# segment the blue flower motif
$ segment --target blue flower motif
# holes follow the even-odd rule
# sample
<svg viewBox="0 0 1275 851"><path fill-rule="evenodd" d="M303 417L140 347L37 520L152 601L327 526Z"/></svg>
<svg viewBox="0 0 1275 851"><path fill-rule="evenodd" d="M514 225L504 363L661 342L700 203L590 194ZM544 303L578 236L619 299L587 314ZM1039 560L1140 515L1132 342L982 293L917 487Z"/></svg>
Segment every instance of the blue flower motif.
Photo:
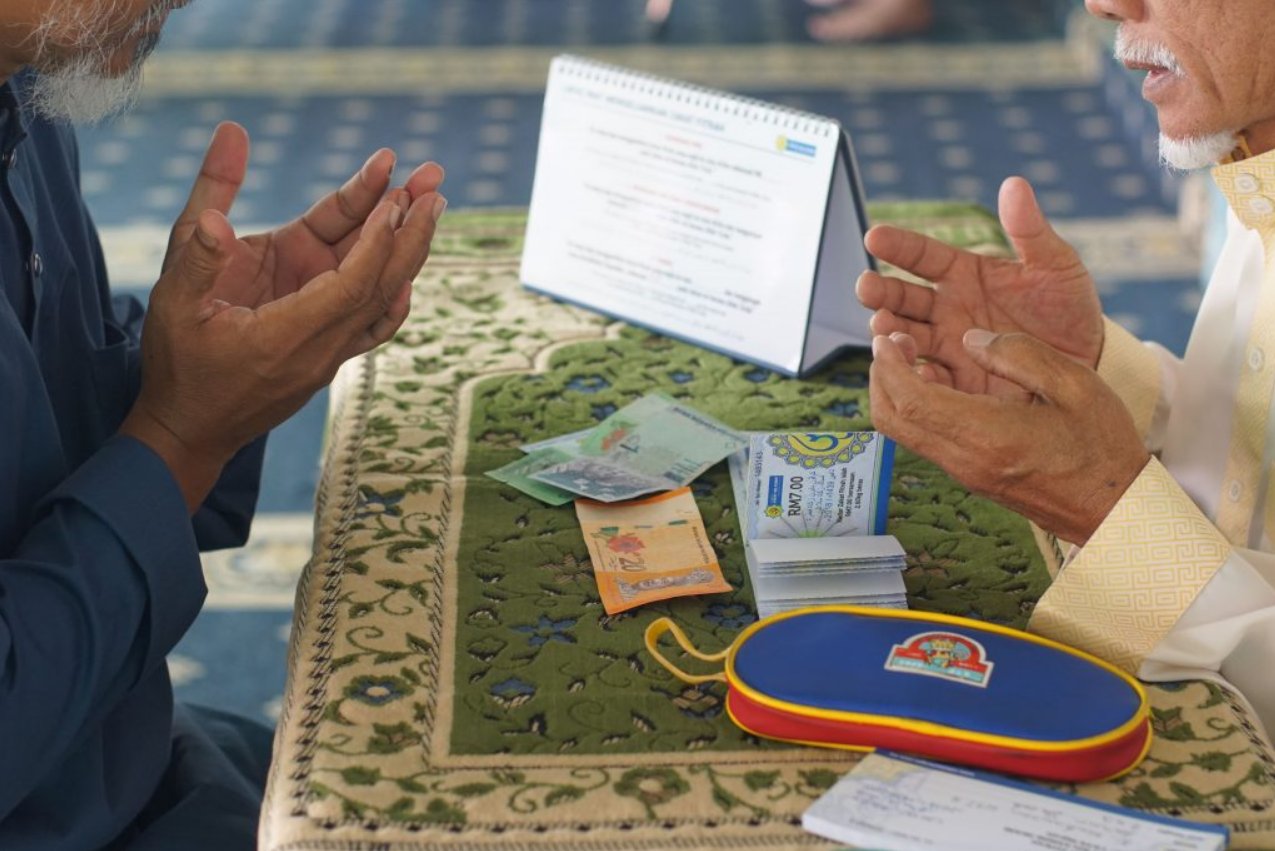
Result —
<svg viewBox="0 0 1275 851"><path fill-rule="evenodd" d="M720 602L709 605L702 615L704 619L718 627L729 629L738 629L753 623L756 618L753 612L747 607L738 603L725 603Z"/></svg>
<svg viewBox="0 0 1275 851"><path fill-rule="evenodd" d="M744 374L744 378L751 382L760 384L765 382L772 376L772 372L763 368L757 367Z"/></svg>
<svg viewBox="0 0 1275 851"><path fill-rule="evenodd" d="M696 377L692 374L681 370L677 370L669 374L669 378L674 382L680 384L686 384L693 380Z"/></svg>
<svg viewBox="0 0 1275 851"><path fill-rule="evenodd" d="M712 496L715 491L715 487L713 483L704 479L697 479L690 484L693 496L697 498L702 498L706 499Z"/></svg>
<svg viewBox="0 0 1275 851"><path fill-rule="evenodd" d="M851 400L837 402L826 408L826 412L833 415L851 418L860 416L861 408L858 402Z"/></svg>
<svg viewBox="0 0 1275 851"><path fill-rule="evenodd" d="M608 403L608 404L593 406L592 411L594 418L600 421L604 420L608 417L615 413L618 409L616 405Z"/></svg>
<svg viewBox="0 0 1275 851"><path fill-rule="evenodd" d="M609 382L603 377L596 375L590 376L578 376L574 378L566 384L566 389L591 394L597 393L611 386Z"/></svg>
<svg viewBox="0 0 1275 851"><path fill-rule="evenodd" d="M382 494L364 486L359 488L358 497L359 508L356 512L357 517L364 518L379 514L386 514L392 516L401 516L402 512L399 505L405 497L405 491L396 491L389 494Z"/></svg>
<svg viewBox="0 0 1275 851"><path fill-rule="evenodd" d="M866 373L838 373L832 377L831 383L837 386L857 389L861 389L868 386L868 379Z"/></svg>
<svg viewBox="0 0 1275 851"><path fill-rule="evenodd" d="M412 685L402 678L391 676L366 676L357 678L345 688L345 697L355 699L373 706L381 706L413 693L414 689Z"/></svg>
<svg viewBox="0 0 1275 851"><path fill-rule="evenodd" d="M567 619L560 621L554 621L544 615L540 615L537 625L520 625L512 627L513 631L528 635L528 643L533 647L540 647L552 640L570 644L577 644L577 639L567 631L575 627L577 619Z"/></svg>
<svg viewBox="0 0 1275 851"><path fill-rule="evenodd" d="M536 687L515 677L493 685L490 690L493 695L507 699L524 696L533 696L536 692Z"/></svg>

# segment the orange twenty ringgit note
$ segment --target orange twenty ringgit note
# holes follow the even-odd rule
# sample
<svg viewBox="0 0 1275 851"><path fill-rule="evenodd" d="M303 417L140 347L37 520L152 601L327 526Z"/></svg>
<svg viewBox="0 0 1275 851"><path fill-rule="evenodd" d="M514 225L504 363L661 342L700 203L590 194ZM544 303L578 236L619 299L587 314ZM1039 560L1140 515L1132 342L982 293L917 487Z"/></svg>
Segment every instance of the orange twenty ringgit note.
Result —
<svg viewBox="0 0 1275 851"><path fill-rule="evenodd" d="M604 503L580 499L575 503L604 607L608 614L615 614L648 603L680 596L727 592L733 589L724 579L697 506L688 487L649 498L621 503Z"/></svg>

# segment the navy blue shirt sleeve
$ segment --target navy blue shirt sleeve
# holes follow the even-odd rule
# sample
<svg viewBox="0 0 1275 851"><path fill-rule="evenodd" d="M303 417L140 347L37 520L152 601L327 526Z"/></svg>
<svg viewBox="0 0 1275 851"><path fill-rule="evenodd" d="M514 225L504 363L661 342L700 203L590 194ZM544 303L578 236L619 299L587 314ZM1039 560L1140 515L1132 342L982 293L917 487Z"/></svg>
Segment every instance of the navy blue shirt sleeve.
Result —
<svg viewBox="0 0 1275 851"><path fill-rule="evenodd" d="M114 438L59 486L38 507L35 522L12 551L0 557L0 749L6 765L23 769L0 771L0 819L7 815L42 778L40 767L54 766L83 735L83 730L142 680L154 674L196 616L207 593L193 534L181 492L164 463L149 448L130 438Z"/></svg>
<svg viewBox="0 0 1275 851"><path fill-rule="evenodd" d="M267 438L263 436L239 451L223 471L216 485L192 519L195 534L199 549L204 551L241 546L247 541L260 489L262 466Z"/></svg>

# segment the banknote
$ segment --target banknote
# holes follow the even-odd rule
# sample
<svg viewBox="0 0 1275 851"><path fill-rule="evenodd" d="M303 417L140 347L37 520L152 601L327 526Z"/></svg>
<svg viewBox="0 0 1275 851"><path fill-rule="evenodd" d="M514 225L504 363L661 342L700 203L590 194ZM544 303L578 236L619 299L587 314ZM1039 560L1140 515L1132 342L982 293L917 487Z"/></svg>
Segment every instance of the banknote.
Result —
<svg viewBox="0 0 1275 851"><path fill-rule="evenodd" d="M550 505L557 506L570 502L577 498L577 494L531 478L530 474L562 463L572 457L551 447L528 455L496 470L487 472L487 476L513 487Z"/></svg>
<svg viewBox="0 0 1275 851"><path fill-rule="evenodd" d="M587 500L577 500L576 508L604 607L608 614L615 614L648 603L681 596L729 592L732 588L724 579L697 505L688 487L639 501L616 504L605 504Z"/></svg>
<svg viewBox="0 0 1275 851"><path fill-rule="evenodd" d="M891 440L875 432L851 432L826 434L784 433L752 435L748 456L747 533L748 539L837 537L855 535L880 535L884 533L894 446Z"/></svg>
<svg viewBox="0 0 1275 851"><path fill-rule="evenodd" d="M530 476L533 482L569 492L601 502L615 502L633 499L642 495L669 489L670 483L664 479L647 476L601 459L589 458L575 458L537 470ZM559 452L555 447L538 452Z"/></svg>
<svg viewBox="0 0 1275 851"><path fill-rule="evenodd" d="M532 479L603 501L627 500L644 493L682 487L727 456L747 446L746 438L717 421L661 394L651 394L621 409L576 439L555 443L551 448L574 456L573 460L529 474Z"/></svg>
<svg viewBox="0 0 1275 851"><path fill-rule="evenodd" d="M589 428L524 445L520 447L521 451L529 454L542 449L564 446L577 446L593 429Z"/></svg>

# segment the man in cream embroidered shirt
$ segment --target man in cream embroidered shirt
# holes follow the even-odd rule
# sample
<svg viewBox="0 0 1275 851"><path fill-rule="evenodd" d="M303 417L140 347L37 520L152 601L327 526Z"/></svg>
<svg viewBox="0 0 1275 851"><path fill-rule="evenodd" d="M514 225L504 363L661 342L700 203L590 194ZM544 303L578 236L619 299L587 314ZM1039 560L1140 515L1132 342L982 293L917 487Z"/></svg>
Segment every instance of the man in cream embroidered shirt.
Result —
<svg viewBox="0 0 1275 851"><path fill-rule="evenodd" d="M1275 156L1275 152L1218 167L1213 174L1231 207L1227 241L1205 296L1184 358L1179 360L1157 345L1143 345L1110 322L1097 371L1126 403L1153 457L1084 547L1079 549L1041 602L1031 623L1034 630L1114 660L1148 680L1179 680L1218 673L1250 700L1268 731L1275 731L1275 505L1270 467L1275 459L1275 422L1270 418L1275 375L1275 286L1270 249L1275 230Z"/></svg>
<svg viewBox="0 0 1275 851"><path fill-rule="evenodd" d="M1209 166L1231 209L1227 243L1208 288L1184 359L1135 338L1102 317L1093 283L1076 253L1051 230L1025 181L1011 178L1001 190L1001 220L1019 256L1015 261L980 258L902 230L878 228L868 234L868 248L878 257L935 284L929 289L870 272L858 282L859 298L874 311L873 416L878 428L938 463L972 489L1010 506L1076 548L1033 613L1030 629L1100 656L1147 680L1212 679L1229 684L1247 698L1269 733L1275 731L1275 485L1271 476L1275 447L1275 62L1265 59L1275 26L1267 0L1088 0L1090 12L1118 22L1116 54L1128 67L1148 72L1143 94L1159 111L1162 159L1185 170Z"/></svg>

